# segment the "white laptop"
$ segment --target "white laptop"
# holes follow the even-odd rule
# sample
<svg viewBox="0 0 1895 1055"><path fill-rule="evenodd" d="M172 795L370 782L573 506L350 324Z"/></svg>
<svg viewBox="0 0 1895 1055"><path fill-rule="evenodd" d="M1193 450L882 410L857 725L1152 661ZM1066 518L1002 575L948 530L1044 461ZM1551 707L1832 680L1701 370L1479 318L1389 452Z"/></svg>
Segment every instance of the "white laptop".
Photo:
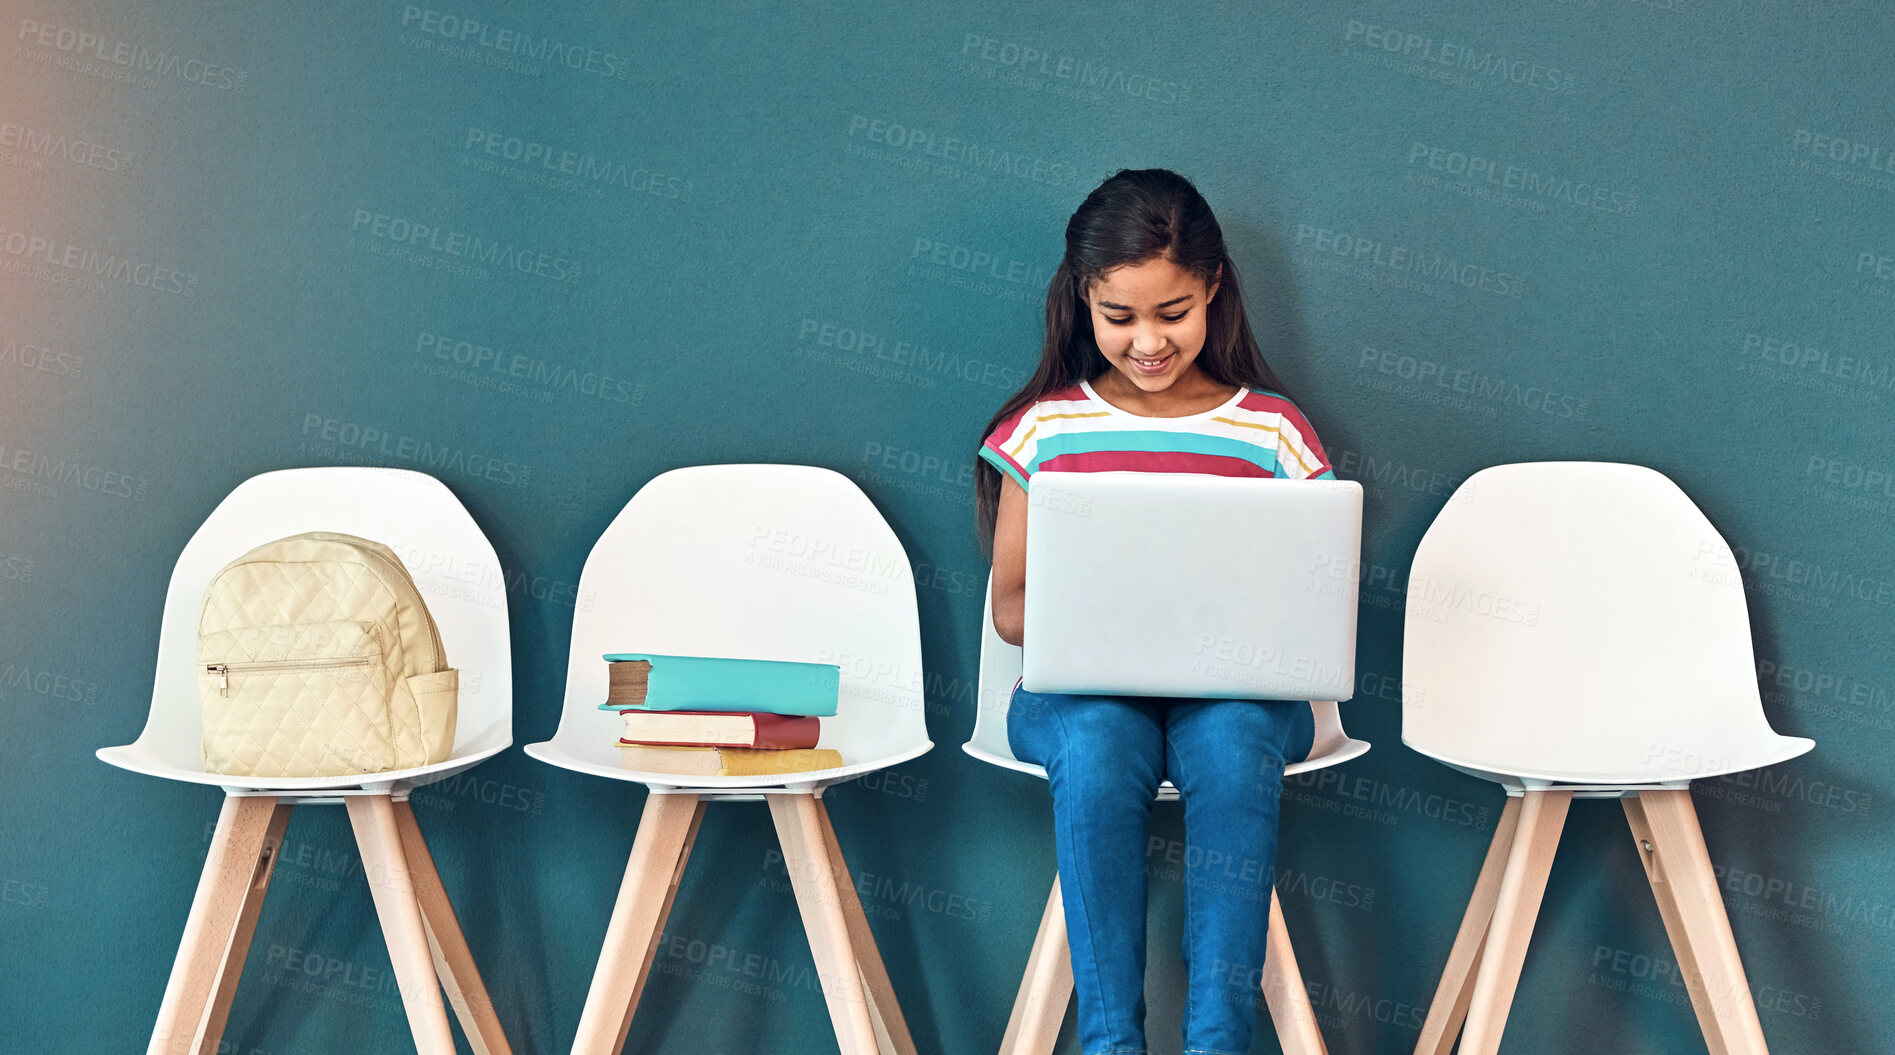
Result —
<svg viewBox="0 0 1895 1055"><path fill-rule="evenodd" d="M1029 478L1022 683L1028 691L1204 698L1347 700L1353 695L1362 502L1362 486L1352 481L1292 481L1180 473L1043 471Z"/></svg>

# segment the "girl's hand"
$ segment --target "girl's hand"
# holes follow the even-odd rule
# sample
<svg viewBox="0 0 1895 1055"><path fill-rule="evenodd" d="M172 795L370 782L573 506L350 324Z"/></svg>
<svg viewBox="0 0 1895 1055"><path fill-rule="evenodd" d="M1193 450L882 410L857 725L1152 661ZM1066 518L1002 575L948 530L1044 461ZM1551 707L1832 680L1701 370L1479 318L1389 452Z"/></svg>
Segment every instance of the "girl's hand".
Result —
<svg viewBox="0 0 1895 1055"><path fill-rule="evenodd" d="M1025 555L1027 500L1026 492L1011 476L1003 474L993 541L993 625L1001 639L1016 646L1021 645L1023 636Z"/></svg>

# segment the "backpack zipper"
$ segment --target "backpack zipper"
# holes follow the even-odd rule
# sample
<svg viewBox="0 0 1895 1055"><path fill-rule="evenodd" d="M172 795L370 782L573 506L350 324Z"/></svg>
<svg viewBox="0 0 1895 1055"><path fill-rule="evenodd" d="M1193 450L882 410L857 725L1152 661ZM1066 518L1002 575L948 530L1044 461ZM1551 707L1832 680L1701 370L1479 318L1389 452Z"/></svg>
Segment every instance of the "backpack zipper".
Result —
<svg viewBox="0 0 1895 1055"><path fill-rule="evenodd" d="M233 670L241 672L257 672L273 670L308 669L321 669L362 666L368 666L372 660L368 657L340 657L328 659L259 661L244 663L212 663L205 666L206 672L218 675L220 696L229 696L229 675Z"/></svg>

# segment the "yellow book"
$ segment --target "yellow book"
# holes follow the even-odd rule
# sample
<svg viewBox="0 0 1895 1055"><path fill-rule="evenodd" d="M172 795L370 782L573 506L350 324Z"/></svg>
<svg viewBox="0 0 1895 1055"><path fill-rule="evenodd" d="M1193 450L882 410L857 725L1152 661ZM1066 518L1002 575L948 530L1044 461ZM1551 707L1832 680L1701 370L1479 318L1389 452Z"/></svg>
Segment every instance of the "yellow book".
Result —
<svg viewBox="0 0 1895 1055"><path fill-rule="evenodd" d="M639 771L709 776L749 776L793 773L838 768L844 764L839 752L829 748L777 749L636 744L618 741L626 768Z"/></svg>

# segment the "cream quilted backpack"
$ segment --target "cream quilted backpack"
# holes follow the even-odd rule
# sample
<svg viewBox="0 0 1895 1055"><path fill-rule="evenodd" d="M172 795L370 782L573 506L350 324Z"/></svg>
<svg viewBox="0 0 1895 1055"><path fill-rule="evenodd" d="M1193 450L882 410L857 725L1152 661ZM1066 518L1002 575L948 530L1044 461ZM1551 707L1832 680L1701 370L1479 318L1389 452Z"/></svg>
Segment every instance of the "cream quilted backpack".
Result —
<svg viewBox="0 0 1895 1055"><path fill-rule="evenodd" d="M407 768L446 760L454 743L459 672L448 667L439 632L406 568L387 545L342 533L310 532L262 544L225 566L209 583L199 618L198 657L205 771L263 777L335 776Z"/></svg>

